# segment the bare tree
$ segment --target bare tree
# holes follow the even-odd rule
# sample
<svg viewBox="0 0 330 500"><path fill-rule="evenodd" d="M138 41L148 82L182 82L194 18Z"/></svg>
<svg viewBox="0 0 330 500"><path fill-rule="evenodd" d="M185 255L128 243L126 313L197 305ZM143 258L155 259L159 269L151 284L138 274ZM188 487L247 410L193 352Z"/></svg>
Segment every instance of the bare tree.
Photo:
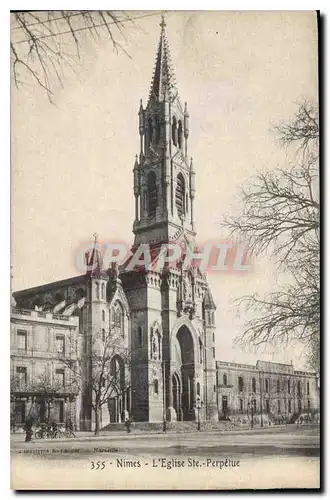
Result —
<svg viewBox="0 0 330 500"><path fill-rule="evenodd" d="M124 28L126 23L134 24L134 20L152 15L160 15L155 12L132 17L123 11L42 11L40 12L12 12L11 17L11 61L12 77L16 86L28 83L29 79L35 82L43 88L52 102L54 84L63 85L64 70L69 68L74 71L77 63L80 59L84 36L90 37L95 41L107 38L111 40L115 52L122 52L130 57L124 46L125 38Z"/></svg>
<svg viewBox="0 0 330 500"><path fill-rule="evenodd" d="M241 190L243 209L237 217L228 218L222 223L235 235L246 241L251 253L258 255L268 251L280 271L285 272L288 282L278 290L263 297L256 295L242 297L238 301L239 308L243 308L248 316L252 313L252 318L247 320L243 333L238 336L237 341L257 345L269 342L286 344L294 339L305 342L310 351L310 365L317 370L319 363L320 299L319 264L320 230L320 212L318 176L319 172L319 132L318 109L316 105L306 101L299 106L291 122L278 125L275 130L282 145L294 150L293 163L289 161L285 168L278 168L274 171L259 173L249 187Z"/></svg>
<svg viewBox="0 0 330 500"><path fill-rule="evenodd" d="M127 369L130 363L130 353L123 340L121 332L115 329L109 333L105 333L105 331L97 331L92 334L85 337L85 344L80 357L77 359L67 357L60 360L71 370L74 379L80 383L83 393L90 396L89 403L94 413L95 419L95 435L98 435L100 430L100 415L103 405L107 404L110 398L119 394L128 386ZM85 399L85 404L89 400Z"/></svg>

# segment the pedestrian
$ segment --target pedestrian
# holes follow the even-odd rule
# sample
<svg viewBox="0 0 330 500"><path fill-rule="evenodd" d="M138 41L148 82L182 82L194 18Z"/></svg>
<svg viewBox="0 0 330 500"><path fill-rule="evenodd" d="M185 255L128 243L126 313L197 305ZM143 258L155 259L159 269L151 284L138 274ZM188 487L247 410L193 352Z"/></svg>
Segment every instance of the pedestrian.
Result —
<svg viewBox="0 0 330 500"><path fill-rule="evenodd" d="M26 421L24 426L25 434L26 432L25 438L25 442L30 442L32 439L32 433L33 421L31 417L29 417Z"/></svg>
<svg viewBox="0 0 330 500"><path fill-rule="evenodd" d="M127 418L125 422L125 426L126 426L127 433L130 433L131 431L131 422L130 418Z"/></svg>

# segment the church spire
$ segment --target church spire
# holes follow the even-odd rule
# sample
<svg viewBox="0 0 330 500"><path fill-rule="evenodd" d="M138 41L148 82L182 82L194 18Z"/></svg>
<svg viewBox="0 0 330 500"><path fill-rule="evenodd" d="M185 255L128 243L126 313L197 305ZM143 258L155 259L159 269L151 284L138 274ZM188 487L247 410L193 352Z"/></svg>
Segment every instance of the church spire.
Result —
<svg viewBox="0 0 330 500"><path fill-rule="evenodd" d="M160 38L157 51L155 67L149 96L149 102L154 99L159 102L163 101L167 98L174 98L178 92L177 90L173 67L171 61L169 48L165 30L166 24L163 15L160 25L161 29Z"/></svg>

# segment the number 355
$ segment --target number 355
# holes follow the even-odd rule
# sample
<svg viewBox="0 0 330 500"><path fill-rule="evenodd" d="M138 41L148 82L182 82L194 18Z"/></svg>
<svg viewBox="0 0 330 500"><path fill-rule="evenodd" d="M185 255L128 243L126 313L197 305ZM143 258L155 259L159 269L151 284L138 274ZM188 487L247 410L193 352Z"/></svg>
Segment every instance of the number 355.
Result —
<svg viewBox="0 0 330 500"><path fill-rule="evenodd" d="M103 470L105 467L105 463L104 461L100 462L102 461L94 462L92 460L91 465L91 470Z"/></svg>

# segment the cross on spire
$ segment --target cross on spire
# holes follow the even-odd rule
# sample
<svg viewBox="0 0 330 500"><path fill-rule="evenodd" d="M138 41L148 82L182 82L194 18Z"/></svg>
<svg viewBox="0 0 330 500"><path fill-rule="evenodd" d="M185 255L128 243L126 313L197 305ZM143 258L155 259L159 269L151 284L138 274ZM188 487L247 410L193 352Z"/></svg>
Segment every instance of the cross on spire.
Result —
<svg viewBox="0 0 330 500"><path fill-rule="evenodd" d="M156 57L155 67L152 80L149 99L155 99L159 102L168 97L173 98L177 95L177 91L175 78L170 56L170 53L166 36L165 27L166 25L164 15L162 15L160 24L161 30L160 37Z"/></svg>
<svg viewBox="0 0 330 500"><path fill-rule="evenodd" d="M98 235L96 232L93 234L94 239L94 243L97 243Z"/></svg>

